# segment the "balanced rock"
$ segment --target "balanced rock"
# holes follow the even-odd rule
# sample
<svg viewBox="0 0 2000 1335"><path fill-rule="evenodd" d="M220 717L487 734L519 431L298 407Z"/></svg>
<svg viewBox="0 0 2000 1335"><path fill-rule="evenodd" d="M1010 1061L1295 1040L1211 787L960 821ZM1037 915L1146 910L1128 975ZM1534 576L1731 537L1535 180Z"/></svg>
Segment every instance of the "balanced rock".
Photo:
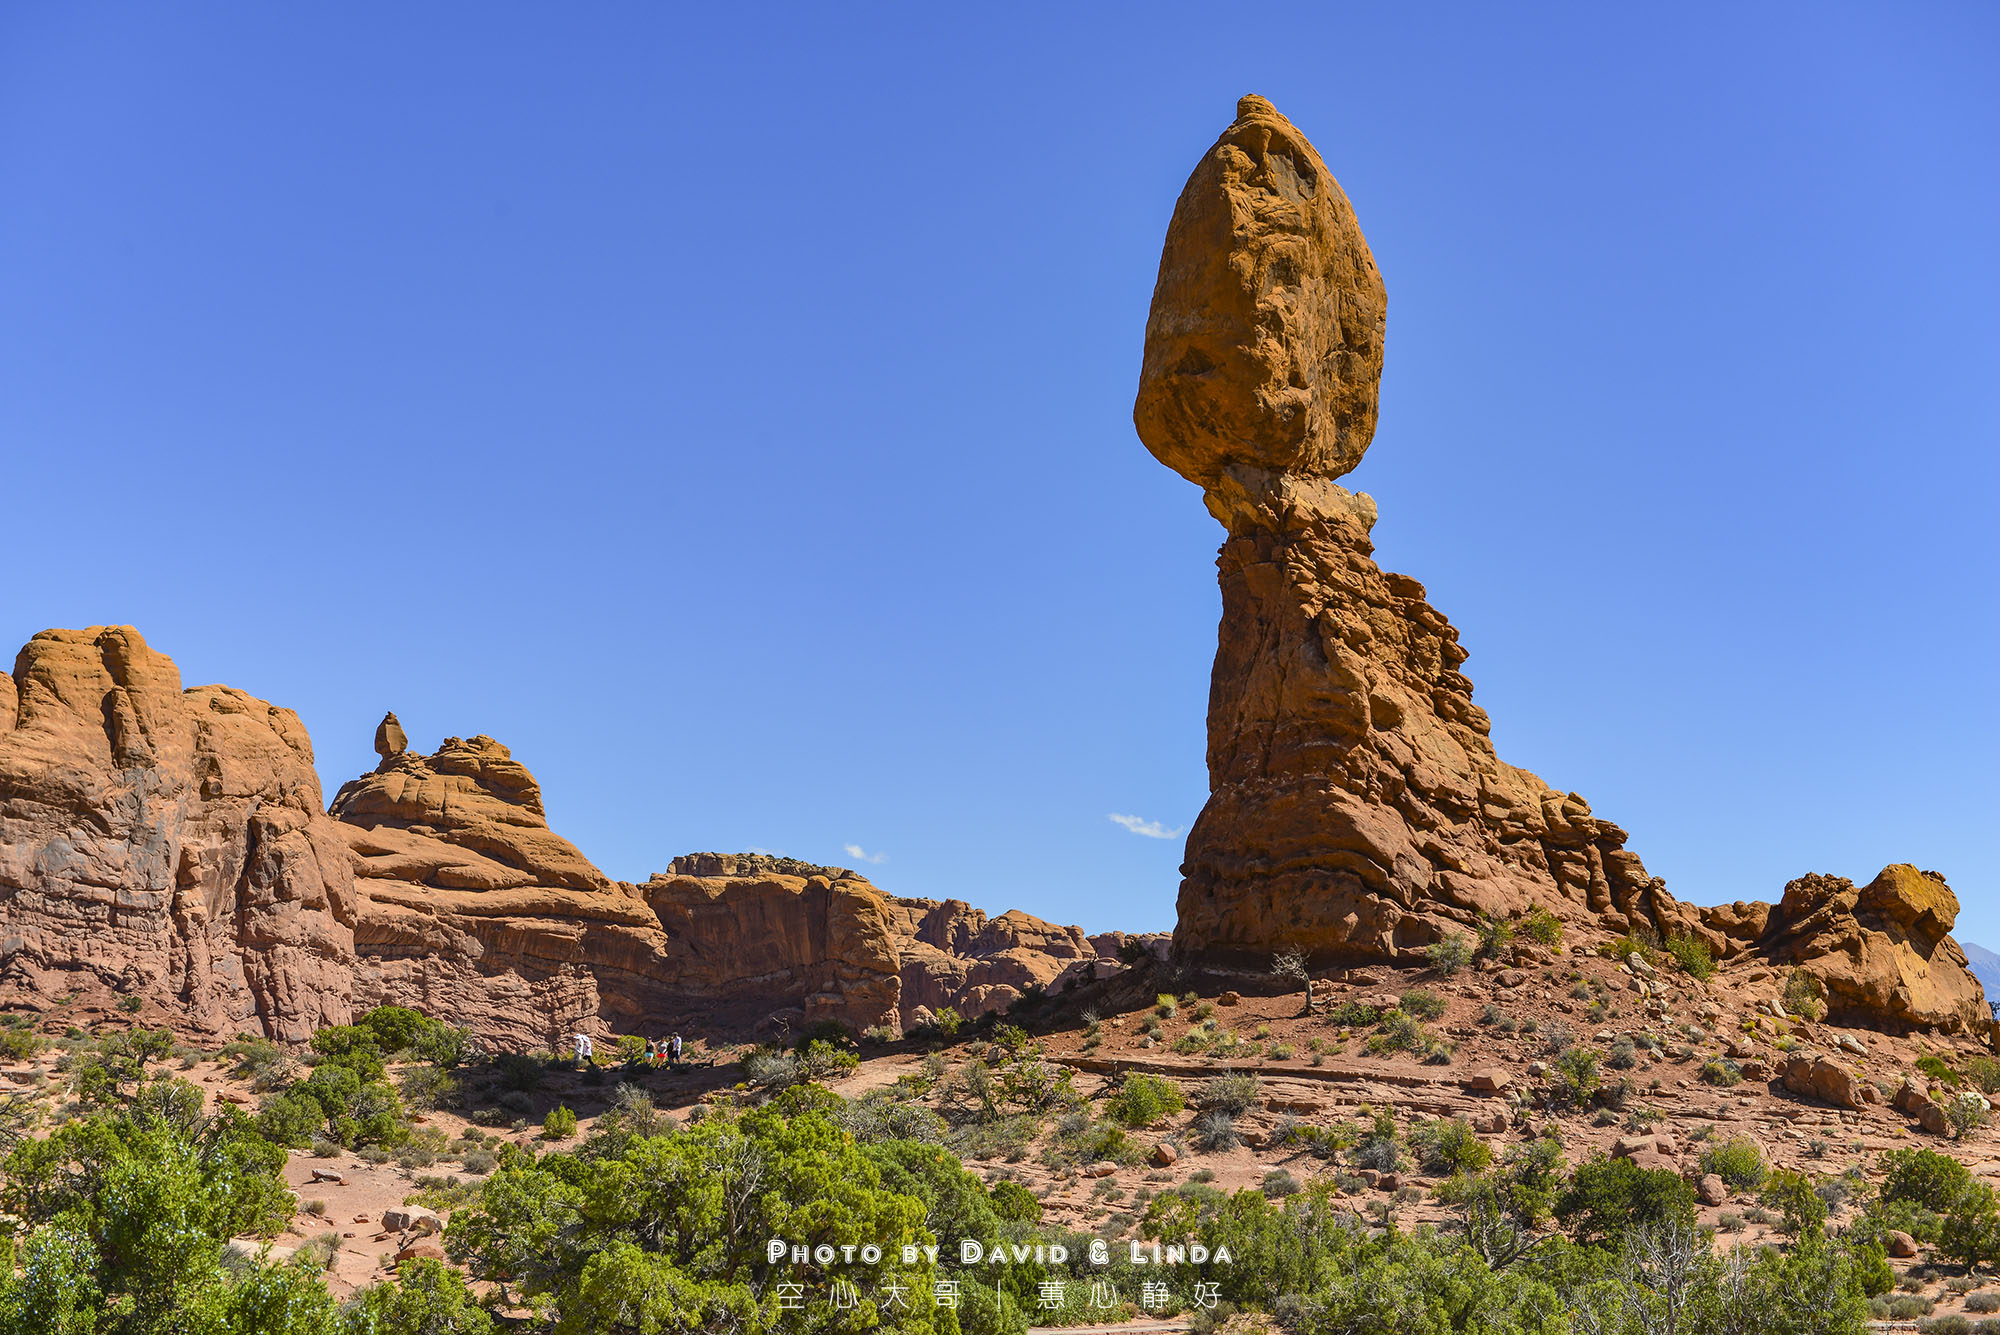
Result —
<svg viewBox="0 0 2000 1335"><path fill-rule="evenodd" d="M1408 957L1444 933L1540 904L1568 917L1597 915L1609 929L1675 930L1692 919L1624 846L1625 831L1494 755L1454 630L1412 579L1384 572L1371 560L1374 501L1333 482L1360 462L1374 432L1386 307L1381 280L1346 195L1303 135L1262 98L1250 97L1187 181L1168 230L1149 321L1134 419L1140 438L1157 458L1203 488L1206 506L1228 531L1218 561L1224 606L1208 707L1210 799L1188 835L1174 948L1185 956L1255 959L1296 947L1315 959Z"/></svg>
<svg viewBox="0 0 2000 1335"><path fill-rule="evenodd" d="M390 761L408 749L407 738L395 714L389 711L378 726L374 741L374 749L384 762Z"/></svg>

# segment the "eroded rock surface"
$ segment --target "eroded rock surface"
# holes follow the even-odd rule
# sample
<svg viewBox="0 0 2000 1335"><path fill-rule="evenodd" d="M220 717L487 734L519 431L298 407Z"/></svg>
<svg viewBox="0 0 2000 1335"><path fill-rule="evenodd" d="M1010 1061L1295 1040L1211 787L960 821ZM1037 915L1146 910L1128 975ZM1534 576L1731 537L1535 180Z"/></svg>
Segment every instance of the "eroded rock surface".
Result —
<svg viewBox="0 0 2000 1335"><path fill-rule="evenodd" d="M294 713L224 686L183 689L177 668L128 626L42 632L21 649L12 674L0 678L0 977L39 995L65 992L77 977L174 1006L193 1028L220 1033L248 1026L293 1039L350 1017L354 898L345 845L323 810L309 737Z"/></svg>
<svg viewBox="0 0 2000 1335"><path fill-rule="evenodd" d="M1346 197L1307 140L1266 101L1252 96L1192 174L1173 213L1150 315L1134 424L1154 455L1197 484L1228 534L1217 560L1224 605L1209 708L1210 799L1189 835L1175 946L1189 956L1256 958L1297 946L1319 960L1403 956L1484 914L1520 913L1533 902L1619 930L1677 925L1687 917L1625 845L1625 831L1494 754L1454 630L1413 579L1382 571L1371 558L1375 502L1332 481L1359 463L1374 432L1386 303L1380 278Z"/></svg>
<svg viewBox="0 0 2000 1335"><path fill-rule="evenodd" d="M1779 964L1791 964L1820 982L1830 1021L1893 1031L1915 1029L1987 1033L1992 1021L1983 987L1970 971L1963 949L1950 936L1960 903L1941 874L1894 863L1861 888L1845 877L1811 874L1791 881L1777 905L1738 904L1700 911L1705 934L1726 954L1754 953Z"/></svg>
<svg viewBox="0 0 2000 1335"><path fill-rule="evenodd" d="M448 738L430 755L414 750L394 713L376 729L377 769L343 787L326 813L306 731L295 714L223 686L182 691L177 669L127 627L39 634L0 681L0 980L42 1002L88 984L155 1002L187 1030L214 1035L256 1028L292 1040L381 1002L419 1006L511 1048L559 1045L570 1031L660 1033L673 1026L718 1035L786 1034L817 1020L899 1029L929 1006L975 1015L1095 965L1099 951L1080 932L1014 912L992 919L958 901L896 900L852 871L754 855L693 854L639 887L611 879L549 825L535 777L492 737Z"/></svg>
<svg viewBox="0 0 2000 1335"><path fill-rule="evenodd" d="M1694 935L1744 975L1780 979L1789 966L1816 980L1834 1023L1991 1034L1984 993L1949 934L1959 905L1941 876L1896 865L1859 890L1845 878L1810 876L1790 883L1781 902L1696 908L1677 902L1626 845L1627 834L1584 801L1497 757L1455 631L1414 579L1384 571L1371 559L1375 501L1335 482L1361 461L1374 431L1384 332L1384 289L1348 200L1311 144L1265 100L1251 96L1187 181L1168 229L1149 320L1133 421L1150 452L1202 488L1205 504L1227 531L1217 560L1223 607L1210 692L1207 759L1212 793L1188 836L1173 949L1185 959L1265 964L1278 952L1301 949L1315 962L1413 958L1441 935L1541 905L1567 921L1576 945L1630 933L1648 941ZM1841 1103L1835 1062L1788 1071L1787 1080Z"/></svg>

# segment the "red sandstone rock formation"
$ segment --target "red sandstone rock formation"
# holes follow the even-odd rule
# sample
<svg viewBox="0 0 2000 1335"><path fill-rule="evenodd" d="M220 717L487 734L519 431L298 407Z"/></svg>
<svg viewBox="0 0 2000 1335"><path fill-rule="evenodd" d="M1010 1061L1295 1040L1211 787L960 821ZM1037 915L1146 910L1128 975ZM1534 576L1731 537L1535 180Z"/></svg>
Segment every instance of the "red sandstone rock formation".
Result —
<svg viewBox="0 0 2000 1335"><path fill-rule="evenodd" d="M1483 915L1518 913L1533 903L1616 930L1680 924L1686 916L1624 844L1625 831L1494 754L1454 630L1413 579L1383 572L1371 559L1375 503L1332 482L1359 462L1373 435L1386 306L1381 281L1348 201L1312 145L1266 101L1252 96L1188 180L1168 231L1149 322L1134 424L1158 459L1196 483L1228 534L1218 559L1224 607L1211 689L1208 756L1212 795L1189 835L1175 943L1187 955L1255 959L1298 946L1319 960L1402 956Z"/></svg>
<svg viewBox="0 0 2000 1335"><path fill-rule="evenodd" d="M1983 992L1949 933L1959 906L1941 877L1897 865L1860 890L1842 878L1806 877L1788 886L1782 903L1697 909L1677 902L1626 845L1626 831L1495 755L1455 631L1412 578L1382 571L1371 558L1375 502L1333 482L1360 462L1374 431L1384 325L1384 289L1347 199L1310 143L1265 100L1249 96L1185 185L1168 231L1149 320L1134 422L1154 456L1203 488L1206 506L1228 531L1218 558L1223 605L1208 717L1211 796L1188 836L1174 948L1186 957L1256 963L1295 948L1318 960L1408 958L1443 934L1540 904L1568 920L1583 941L1621 933L1700 935L1722 956L1751 953L1818 978L1835 1018L1868 1026L1992 1032Z"/></svg>
<svg viewBox="0 0 2000 1335"><path fill-rule="evenodd" d="M449 738L434 756L392 749L375 771L342 787L331 809L346 827L364 907L356 928L359 997L456 1015L482 1032L517 1044L550 1043L567 1031L601 1022L634 1033L683 1022L726 1031L795 1031L817 1021L899 1029L925 1007L952 1006L968 1016L1003 1007L1029 985L1053 983L1074 961L1097 956L1081 933L1014 912L992 921L964 904L893 899L852 871L757 855L690 854L639 886L612 881L546 825L538 784L498 741Z"/></svg>
<svg viewBox="0 0 2000 1335"><path fill-rule="evenodd" d="M227 687L182 688L178 670L129 627L44 631L23 647L11 676L0 674L0 976L38 996L66 992L80 979L154 997L185 1013L190 1026L215 1032L257 1027L293 1040L350 1015L354 899L345 844L323 810L309 737L295 714Z"/></svg>
<svg viewBox="0 0 2000 1335"><path fill-rule="evenodd" d="M1949 934L1959 911L1958 899L1940 874L1894 863L1859 889L1848 878L1813 874L1791 881L1778 904L1742 903L1701 910L1700 934L1723 956L1751 954L1777 964L1791 964L1818 981L1826 1000L1828 1020L1880 1029L1989 1032L1992 1018L1982 985L1970 972L1964 952Z"/></svg>
<svg viewBox="0 0 2000 1335"><path fill-rule="evenodd" d="M897 1028L932 1006L977 1015L1097 962L1097 951L1081 933L1014 912L993 920L961 903L893 899L851 871L754 856L693 855L640 887L612 880L548 826L535 778L493 738L447 739L433 755L414 752L393 713L376 730L377 769L343 787L325 814L307 733L295 715L223 686L182 691L176 668L127 627L39 634L0 681L0 978L33 999L69 992L82 983L153 999L207 1035L254 1027L291 1040L384 1001L417 1006L510 1047L550 1046L575 1028L650 1033L678 1026L725 1034L793 1031L816 1020Z"/></svg>

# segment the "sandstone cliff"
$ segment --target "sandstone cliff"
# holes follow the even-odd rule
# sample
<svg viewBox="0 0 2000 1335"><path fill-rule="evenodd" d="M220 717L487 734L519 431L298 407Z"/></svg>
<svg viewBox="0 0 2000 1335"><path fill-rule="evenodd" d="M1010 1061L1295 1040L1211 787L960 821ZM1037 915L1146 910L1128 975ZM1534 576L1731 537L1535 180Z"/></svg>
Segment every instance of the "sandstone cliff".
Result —
<svg viewBox="0 0 2000 1335"><path fill-rule="evenodd" d="M196 1027L216 1032L257 1026L289 1039L349 1018L355 904L345 844L324 811L309 738L295 714L224 686L183 690L177 669L129 627L44 631L22 648L12 675L0 674L0 977L39 995L66 991L79 979L168 1001Z"/></svg>
<svg viewBox="0 0 2000 1335"><path fill-rule="evenodd" d="M852 871L760 855L688 854L640 886L611 880L547 825L539 787L527 770L491 737L448 738L434 755L411 753L393 713L377 732L381 765L340 789L331 811L342 823L363 905L356 929L358 997L458 1015L482 1032L515 1044L544 1043L596 1022L634 1033L680 1024L727 1032L787 1032L827 1019L855 1028L900 1028L947 1004L970 1016L1008 1005L1027 985L1052 983L1077 961L1097 955L1081 933L1014 912L993 920L961 903L894 899Z"/></svg>
<svg viewBox="0 0 2000 1335"><path fill-rule="evenodd" d="M33 1003L88 987L149 1000L188 1031L223 1035L250 1028L293 1040L377 1003L410 1004L469 1026L487 1040L514 1048L557 1044L571 1031L654 1033L675 1026L721 1035L792 1032L815 1020L899 1028L946 1004L972 1016L1097 965L1098 951L1080 932L1014 912L992 919L958 901L896 900L851 871L752 855L690 855L639 887L609 878L548 825L538 783L491 737L447 738L434 754L415 753L393 713L376 730L377 769L343 786L325 813L307 732L294 714L223 686L182 690L176 667L127 627L41 633L0 680L0 979Z"/></svg>

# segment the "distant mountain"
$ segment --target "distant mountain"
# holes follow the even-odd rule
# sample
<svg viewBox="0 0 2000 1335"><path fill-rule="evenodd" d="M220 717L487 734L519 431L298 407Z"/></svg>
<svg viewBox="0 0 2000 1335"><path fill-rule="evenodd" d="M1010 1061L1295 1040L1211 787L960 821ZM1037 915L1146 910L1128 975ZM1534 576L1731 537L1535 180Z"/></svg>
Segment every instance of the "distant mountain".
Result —
<svg viewBox="0 0 2000 1335"><path fill-rule="evenodd" d="M1982 946L1969 942L1960 942L1961 946L1968 960L1971 971L1986 990L1989 1000L2000 997L2000 955Z"/></svg>

